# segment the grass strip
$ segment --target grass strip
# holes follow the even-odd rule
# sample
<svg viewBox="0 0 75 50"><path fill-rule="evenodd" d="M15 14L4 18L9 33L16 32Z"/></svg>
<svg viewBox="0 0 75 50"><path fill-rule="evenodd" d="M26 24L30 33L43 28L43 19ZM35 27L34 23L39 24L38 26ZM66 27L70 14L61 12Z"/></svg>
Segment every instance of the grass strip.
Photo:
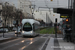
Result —
<svg viewBox="0 0 75 50"><path fill-rule="evenodd" d="M46 28L39 30L40 32L40 34L54 34L55 33L54 28L54 27L50 28Z"/></svg>

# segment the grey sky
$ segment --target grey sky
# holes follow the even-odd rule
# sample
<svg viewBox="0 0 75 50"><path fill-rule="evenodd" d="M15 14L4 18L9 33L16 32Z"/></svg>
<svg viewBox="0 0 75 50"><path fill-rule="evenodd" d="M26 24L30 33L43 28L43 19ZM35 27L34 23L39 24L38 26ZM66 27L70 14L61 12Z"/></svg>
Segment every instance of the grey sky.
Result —
<svg viewBox="0 0 75 50"><path fill-rule="evenodd" d="M47 5L49 7L54 7L55 8L59 6L60 7L64 7L68 6L68 0L52 0L54 1L46 0L36 0L35 3L39 8L39 6L42 7L40 6L45 7Z"/></svg>
<svg viewBox="0 0 75 50"><path fill-rule="evenodd" d="M68 0L52 0L54 1L46 0L29 0L33 2L32 3L36 5L36 7L48 7L53 8L57 8L57 6L60 7L68 7ZM7 2L6 1L10 3L10 4L13 3L14 3L17 8L18 6L18 0L2 0L3 2Z"/></svg>
<svg viewBox="0 0 75 50"><path fill-rule="evenodd" d="M15 6L18 6L18 0L0 0L3 2L9 2L11 4L15 4Z"/></svg>

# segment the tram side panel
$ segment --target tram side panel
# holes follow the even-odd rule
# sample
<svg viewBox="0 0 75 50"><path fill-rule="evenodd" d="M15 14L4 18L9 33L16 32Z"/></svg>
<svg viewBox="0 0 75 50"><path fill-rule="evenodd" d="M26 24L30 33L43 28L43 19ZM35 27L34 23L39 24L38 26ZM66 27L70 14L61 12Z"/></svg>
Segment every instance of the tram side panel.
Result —
<svg viewBox="0 0 75 50"><path fill-rule="evenodd" d="M40 33L39 29L40 31L40 25L35 23L33 25L33 30L36 34L37 35L41 34Z"/></svg>

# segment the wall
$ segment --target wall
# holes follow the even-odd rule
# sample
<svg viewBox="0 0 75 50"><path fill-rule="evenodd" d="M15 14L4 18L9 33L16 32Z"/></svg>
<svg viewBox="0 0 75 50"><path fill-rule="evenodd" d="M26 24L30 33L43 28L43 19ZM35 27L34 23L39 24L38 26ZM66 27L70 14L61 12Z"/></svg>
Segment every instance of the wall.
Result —
<svg viewBox="0 0 75 50"><path fill-rule="evenodd" d="M53 12L53 8L50 12L48 11L41 11L37 12L39 11L36 12L35 10L34 14L34 18L37 19L41 19L45 21L43 22L50 23L52 21L54 24L55 22L55 18L57 18L59 20L56 22L60 23L58 22L62 21L62 18L60 18L60 14L54 13ZM46 12L49 17L49 20L48 18L47 16L46 18Z"/></svg>

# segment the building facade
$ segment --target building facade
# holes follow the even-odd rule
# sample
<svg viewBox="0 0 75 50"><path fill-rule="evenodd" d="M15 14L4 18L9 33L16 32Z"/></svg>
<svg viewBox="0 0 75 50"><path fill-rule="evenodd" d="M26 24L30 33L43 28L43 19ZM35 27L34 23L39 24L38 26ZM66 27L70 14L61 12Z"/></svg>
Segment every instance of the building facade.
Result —
<svg viewBox="0 0 75 50"><path fill-rule="evenodd" d="M0 27L2 27L2 3L0 3Z"/></svg>
<svg viewBox="0 0 75 50"><path fill-rule="evenodd" d="M30 17L31 19L32 15L31 2L28 0L20 0L17 2L19 2L18 6L20 10L21 9L25 17Z"/></svg>
<svg viewBox="0 0 75 50"><path fill-rule="evenodd" d="M50 22L55 23L55 18L57 18L59 20L56 22L61 23L59 22L63 20L60 18L60 14L54 13L53 14L53 9L51 12L47 11L36 11L38 12L34 11L34 18L40 20L42 20L46 23L52 23Z"/></svg>

